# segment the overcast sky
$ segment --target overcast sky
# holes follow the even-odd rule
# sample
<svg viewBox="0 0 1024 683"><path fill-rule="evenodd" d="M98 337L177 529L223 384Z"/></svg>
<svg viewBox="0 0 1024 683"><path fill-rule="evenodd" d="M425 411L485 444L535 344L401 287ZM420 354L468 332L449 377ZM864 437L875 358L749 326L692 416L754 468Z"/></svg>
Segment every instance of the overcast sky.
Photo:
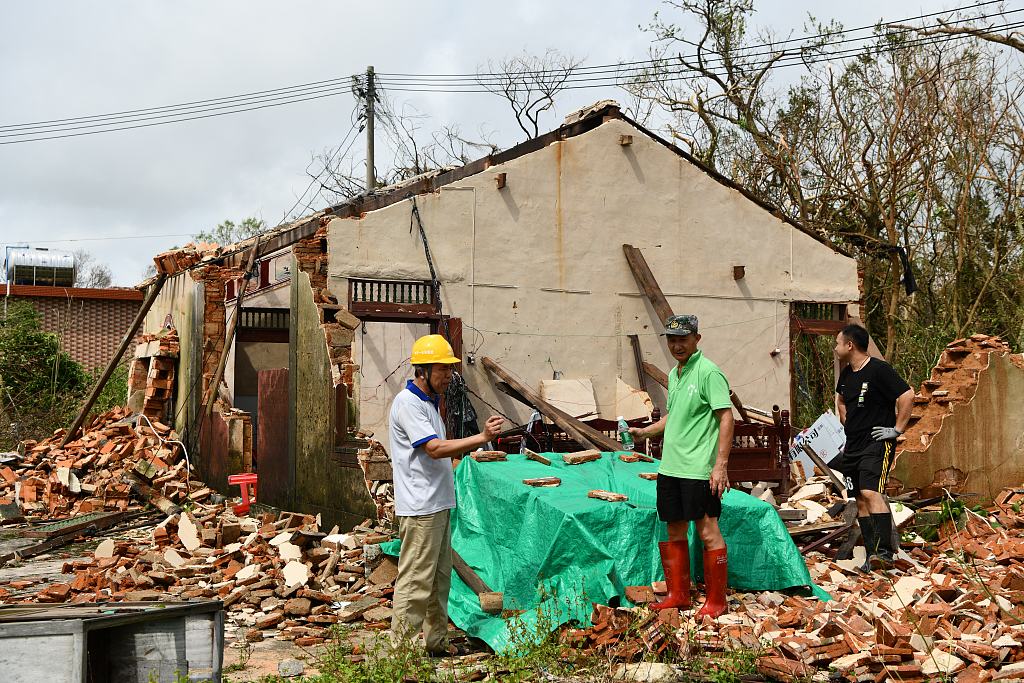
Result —
<svg viewBox="0 0 1024 683"><path fill-rule="evenodd" d="M6 3L0 31L0 125L100 114L239 94L351 75L373 64L378 72L472 73L478 65L526 50L538 54L551 47L597 64L644 58L651 38L639 29L659 10L669 19L676 10L651 0L593 1L512 0L499 4L487 2L238 2L127 0L119 2L46 2ZM305 173L311 154L338 144L349 129L354 100L349 94L216 118L99 135L0 146L0 244L23 243L61 249L85 248L112 268L116 285L135 285L154 254L189 240L187 236L223 221L254 215L276 225L310 181ZM936 0L824 3L807 0L758 0L756 23L784 34L803 35L808 13L853 27L961 6L969 3ZM523 139L504 102L488 94L393 93L398 105L407 102L431 117L426 129L454 123L470 136L483 127L504 148ZM622 99L612 88L568 92L543 128L555 128L567 112L602 98ZM352 149L361 159L362 139Z"/></svg>

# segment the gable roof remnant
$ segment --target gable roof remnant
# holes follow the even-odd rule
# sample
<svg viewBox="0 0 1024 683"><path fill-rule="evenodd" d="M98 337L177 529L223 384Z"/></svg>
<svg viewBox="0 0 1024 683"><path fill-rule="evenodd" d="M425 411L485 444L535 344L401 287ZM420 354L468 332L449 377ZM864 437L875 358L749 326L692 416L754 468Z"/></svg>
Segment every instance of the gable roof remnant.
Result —
<svg viewBox="0 0 1024 683"><path fill-rule="evenodd" d="M445 186L485 171L494 166L509 162L558 142L590 132L609 120L621 120L687 161L721 184L738 192L773 216L844 256L853 256L822 235L806 227L786 214L779 208L769 203L622 113L617 102L605 100L571 114L559 128L503 151L489 155L459 167L440 169L358 197L279 226L260 235L219 249L215 259L229 266L241 266L248 250L259 241L255 258L262 258L313 235L320 226L323 219L353 217L398 203L411 197L435 192Z"/></svg>

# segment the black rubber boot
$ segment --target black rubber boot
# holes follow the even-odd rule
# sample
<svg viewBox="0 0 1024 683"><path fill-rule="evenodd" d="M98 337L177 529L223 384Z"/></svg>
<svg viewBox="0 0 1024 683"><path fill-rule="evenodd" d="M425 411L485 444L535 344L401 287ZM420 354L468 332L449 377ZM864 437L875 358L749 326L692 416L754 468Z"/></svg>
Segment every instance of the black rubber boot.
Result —
<svg viewBox="0 0 1024 683"><path fill-rule="evenodd" d="M893 534L893 520L890 512L884 513L872 513L871 517L877 542L877 550L871 563L873 569L881 569L889 567L895 560L895 551L892 540Z"/></svg>
<svg viewBox="0 0 1024 683"><path fill-rule="evenodd" d="M872 516L868 515L862 517L858 517L858 521L863 539L866 554L864 563L860 568L864 571L870 571L871 567L871 556L877 552L878 540L876 536L874 520Z"/></svg>

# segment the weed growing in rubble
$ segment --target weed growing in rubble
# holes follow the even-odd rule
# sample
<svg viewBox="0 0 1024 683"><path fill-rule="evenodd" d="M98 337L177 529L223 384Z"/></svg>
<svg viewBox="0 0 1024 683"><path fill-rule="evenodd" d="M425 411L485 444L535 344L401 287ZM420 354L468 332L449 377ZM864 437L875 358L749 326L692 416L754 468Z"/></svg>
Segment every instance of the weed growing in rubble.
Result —
<svg viewBox="0 0 1024 683"><path fill-rule="evenodd" d="M229 665L222 670L226 673L230 673L244 670L250 660L253 650L253 644L243 638L238 647L239 653L239 659L236 663Z"/></svg>
<svg viewBox="0 0 1024 683"><path fill-rule="evenodd" d="M349 639L349 630L344 627L335 627L332 636L316 663L321 674L301 679L308 683L392 683L396 681L413 680L423 683L454 683L456 676L450 660L434 659L428 656L424 649L413 641L393 643L386 633L377 633L362 649L363 661L353 662L350 658L356 651ZM261 679L261 683L285 683L285 679L272 677Z"/></svg>

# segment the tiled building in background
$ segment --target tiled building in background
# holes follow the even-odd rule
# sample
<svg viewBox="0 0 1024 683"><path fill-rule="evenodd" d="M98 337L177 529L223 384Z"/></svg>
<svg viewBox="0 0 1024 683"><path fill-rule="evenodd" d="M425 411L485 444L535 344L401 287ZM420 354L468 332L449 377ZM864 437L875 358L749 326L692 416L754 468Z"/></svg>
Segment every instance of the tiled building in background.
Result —
<svg viewBox="0 0 1024 683"><path fill-rule="evenodd" d="M127 288L93 289L40 286L12 285L9 292L5 286L0 291L0 296L9 296L9 301L27 301L42 314L42 322L44 330L58 335L63 349L88 370L105 367L141 307L143 296L139 290Z"/></svg>

